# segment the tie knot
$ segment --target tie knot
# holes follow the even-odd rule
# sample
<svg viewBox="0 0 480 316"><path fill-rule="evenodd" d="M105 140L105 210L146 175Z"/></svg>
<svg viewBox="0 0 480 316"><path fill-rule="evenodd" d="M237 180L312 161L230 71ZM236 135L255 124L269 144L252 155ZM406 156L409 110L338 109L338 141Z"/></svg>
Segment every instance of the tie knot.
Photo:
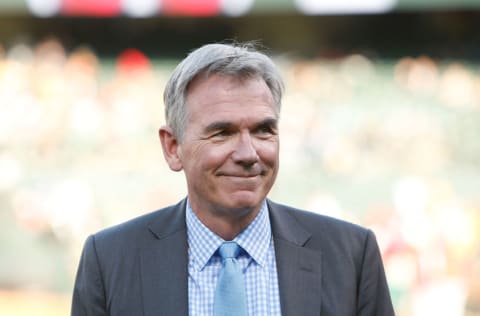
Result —
<svg viewBox="0 0 480 316"><path fill-rule="evenodd" d="M222 244L219 248L219 255L220 255L222 259L232 258L236 258L239 254L241 249L239 245L235 242L231 241L227 241Z"/></svg>

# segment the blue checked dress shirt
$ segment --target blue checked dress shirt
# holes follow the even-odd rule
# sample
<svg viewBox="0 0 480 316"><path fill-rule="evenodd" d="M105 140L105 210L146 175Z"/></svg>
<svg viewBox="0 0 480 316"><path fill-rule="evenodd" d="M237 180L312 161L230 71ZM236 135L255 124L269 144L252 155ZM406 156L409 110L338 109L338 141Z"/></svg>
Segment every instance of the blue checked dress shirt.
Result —
<svg viewBox="0 0 480 316"><path fill-rule="evenodd" d="M244 272L248 316L281 316L278 280L273 241L267 205L265 200L258 215L250 225L234 239L246 252L237 259ZM213 316L213 306L215 289L220 271L222 267L221 258L214 254L224 240L207 228L196 216L187 201L186 218L188 243L189 247L188 252L189 259L188 270L188 282L189 316Z"/></svg>

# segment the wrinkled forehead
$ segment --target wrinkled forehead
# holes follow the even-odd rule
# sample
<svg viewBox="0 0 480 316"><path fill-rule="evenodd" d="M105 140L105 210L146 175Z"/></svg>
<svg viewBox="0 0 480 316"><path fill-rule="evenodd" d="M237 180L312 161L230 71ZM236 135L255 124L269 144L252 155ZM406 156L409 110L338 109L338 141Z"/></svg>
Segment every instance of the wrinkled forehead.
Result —
<svg viewBox="0 0 480 316"><path fill-rule="evenodd" d="M257 80L261 79L267 84L265 80L261 76L261 75L255 72L249 71L241 72L237 72L233 74L225 71L214 71L207 69L200 72L190 80L186 87L185 92L185 97L187 97L190 91L192 86L196 86L199 83L205 81L214 76L217 76L224 79L226 81L230 81L235 82L241 85L245 84L248 80Z"/></svg>
<svg viewBox="0 0 480 316"><path fill-rule="evenodd" d="M222 87L223 89L217 89L215 93L222 94L222 91L231 91L241 87L251 87L247 90L241 94L247 94L253 90L251 90L254 86L256 91L258 87L261 87L262 93L271 98L272 105L275 102L272 91L264 79L260 75L242 76L236 76L220 73L211 73L209 74L203 73L190 82L186 91L185 98L185 105L188 107L189 100L192 93L198 94L199 91ZM204 100L208 102L209 100Z"/></svg>
<svg viewBox="0 0 480 316"><path fill-rule="evenodd" d="M185 103L188 116L192 119L191 115L204 117L205 111L209 112L206 116L215 116L221 112L230 111L237 116L242 112L263 112L267 111L272 117L279 118L272 93L263 79L259 77L243 78L221 75L212 75L207 77L198 77L191 85ZM233 110L233 108L241 108L240 113Z"/></svg>

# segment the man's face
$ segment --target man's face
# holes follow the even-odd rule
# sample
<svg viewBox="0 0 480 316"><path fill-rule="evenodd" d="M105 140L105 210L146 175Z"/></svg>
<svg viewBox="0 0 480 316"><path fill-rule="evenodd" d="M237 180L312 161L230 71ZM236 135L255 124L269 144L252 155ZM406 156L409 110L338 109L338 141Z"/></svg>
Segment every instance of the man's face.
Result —
<svg viewBox="0 0 480 316"><path fill-rule="evenodd" d="M273 185L279 166L279 139L277 126L278 116L270 90L262 78L254 78L239 80L229 76L213 75L207 78L201 77L191 83L187 96L187 126L177 150L178 157L187 179L189 199L193 209L202 215L225 216L229 218L241 217L258 211L262 202Z"/></svg>

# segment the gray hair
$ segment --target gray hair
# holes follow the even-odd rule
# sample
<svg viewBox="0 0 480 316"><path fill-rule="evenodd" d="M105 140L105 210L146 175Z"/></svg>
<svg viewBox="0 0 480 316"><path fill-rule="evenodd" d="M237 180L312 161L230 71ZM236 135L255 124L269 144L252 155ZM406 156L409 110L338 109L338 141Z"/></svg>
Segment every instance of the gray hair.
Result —
<svg viewBox="0 0 480 316"><path fill-rule="evenodd" d="M219 74L236 77L240 79L252 78L258 76L264 80L272 94L276 108L277 115L280 113L282 95L284 90L284 84L279 72L271 59L266 55L255 50L251 43L241 44L207 44L191 52L174 70L165 88L164 95L165 111L166 123L172 130L177 139L181 141L186 126L187 118L187 111L186 100L189 84L201 74L207 76L214 74Z"/></svg>

